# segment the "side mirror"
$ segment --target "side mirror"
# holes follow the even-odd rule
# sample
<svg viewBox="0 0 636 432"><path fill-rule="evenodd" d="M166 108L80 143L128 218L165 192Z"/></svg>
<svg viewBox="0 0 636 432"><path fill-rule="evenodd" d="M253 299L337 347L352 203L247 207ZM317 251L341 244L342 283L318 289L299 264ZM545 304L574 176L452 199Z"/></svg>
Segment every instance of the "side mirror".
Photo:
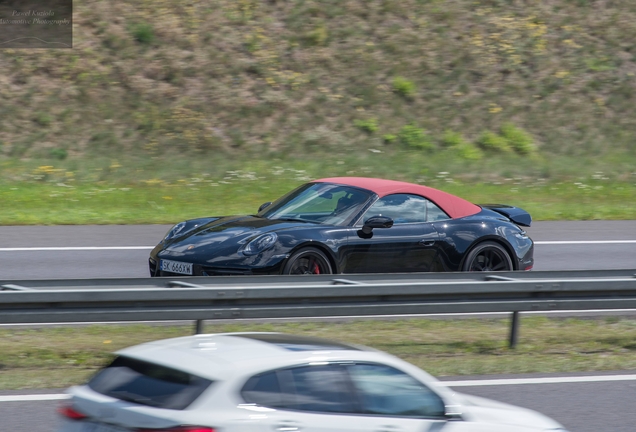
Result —
<svg viewBox="0 0 636 432"><path fill-rule="evenodd" d="M273 203L271 202L264 202L258 209L258 213L259 213L263 210L268 207Z"/></svg>
<svg viewBox="0 0 636 432"><path fill-rule="evenodd" d="M362 228L362 232L365 234L370 234L374 228L389 228L393 226L394 222L390 217L382 216L373 216L366 220Z"/></svg>

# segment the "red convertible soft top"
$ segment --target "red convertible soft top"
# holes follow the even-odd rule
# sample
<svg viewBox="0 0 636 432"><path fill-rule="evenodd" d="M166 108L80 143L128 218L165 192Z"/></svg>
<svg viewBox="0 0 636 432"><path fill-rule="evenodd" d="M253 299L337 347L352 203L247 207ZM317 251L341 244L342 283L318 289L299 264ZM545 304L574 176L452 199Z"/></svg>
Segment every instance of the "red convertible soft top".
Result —
<svg viewBox="0 0 636 432"><path fill-rule="evenodd" d="M463 199L448 193L432 188L420 185L405 182L390 180L372 178L354 177L335 177L315 180L312 182L332 183L352 186L372 191L380 197L392 194L401 193L415 194L423 197L433 202L448 214L452 218L459 218L473 215L481 211L481 207Z"/></svg>

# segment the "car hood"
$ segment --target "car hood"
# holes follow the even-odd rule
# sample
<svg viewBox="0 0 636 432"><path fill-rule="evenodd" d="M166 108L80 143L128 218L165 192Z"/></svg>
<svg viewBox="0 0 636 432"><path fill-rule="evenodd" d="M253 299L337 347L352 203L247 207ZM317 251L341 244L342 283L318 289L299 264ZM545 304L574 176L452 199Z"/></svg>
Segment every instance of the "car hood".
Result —
<svg viewBox="0 0 636 432"><path fill-rule="evenodd" d="M195 247L219 246L233 244L243 244L260 235L269 232L285 230L301 227L320 226L310 222L279 220L281 219L272 220L255 216L230 216L217 219L197 227L179 236L164 243L164 248L169 251L182 252L186 250L191 250Z"/></svg>
<svg viewBox="0 0 636 432"><path fill-rule="evenodd" d="M538 430L542 431L547 430L556 430L564 427L549 417L535 411L481 397L457 393L455 394L462 406L462 413L466 420L486 423L521 427L525 427L529 431Z"/></svg>

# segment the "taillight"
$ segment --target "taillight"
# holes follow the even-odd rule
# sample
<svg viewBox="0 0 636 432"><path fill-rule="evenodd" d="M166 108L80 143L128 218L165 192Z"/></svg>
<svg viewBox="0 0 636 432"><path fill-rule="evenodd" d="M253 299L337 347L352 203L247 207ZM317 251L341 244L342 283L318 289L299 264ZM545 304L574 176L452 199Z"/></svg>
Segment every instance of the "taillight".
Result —
<svg viewBox="0 0 636 432"><path fill-rule="evenodd" d="M58 408L58 413L63 416L69 419L76 420L81 420L87 418L87 416L73 408L71 405L63 405Z"/></svg>
<svg viewBox="0 0 636 432"><path fill-rule="evenodd" d="M136 429L136 432L215 432L215 429L207 427L195 426L179 426L171 428L163 429Z"/></svg>
<svg viewBox="0 0 636 432"><path fill-rule="evenodd" d="M214 428L198 426L186 426L182 425L177 427L156 429L140 428L142 429L135 429L135 432L216 432ZM82 420L88 418L88 416L73 408L72 405L62 405L57 410L59 414L69 419L76 420Z"/></svg>

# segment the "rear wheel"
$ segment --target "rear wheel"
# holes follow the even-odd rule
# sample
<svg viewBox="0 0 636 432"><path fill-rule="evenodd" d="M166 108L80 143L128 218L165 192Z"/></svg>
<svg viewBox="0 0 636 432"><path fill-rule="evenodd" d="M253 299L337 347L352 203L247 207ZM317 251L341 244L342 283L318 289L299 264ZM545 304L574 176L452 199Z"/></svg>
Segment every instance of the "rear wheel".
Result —
<svg viewBox="0 0 636 432"><path fill-rule="evenodd" d="M487 241L479 244L470 251L466 259L463 269L465 271L510 271L514 269L510 256L503 246L494 242Z"/></svg>
<svg viewBox="0 0 636 432"><path fill-rule="evenodd" d="M325 254L319 250L314 248L303 248L296 252L290 257L283 270L283 274L295 275L302 274L332 274L333 272L329 260Z"/></svg>

